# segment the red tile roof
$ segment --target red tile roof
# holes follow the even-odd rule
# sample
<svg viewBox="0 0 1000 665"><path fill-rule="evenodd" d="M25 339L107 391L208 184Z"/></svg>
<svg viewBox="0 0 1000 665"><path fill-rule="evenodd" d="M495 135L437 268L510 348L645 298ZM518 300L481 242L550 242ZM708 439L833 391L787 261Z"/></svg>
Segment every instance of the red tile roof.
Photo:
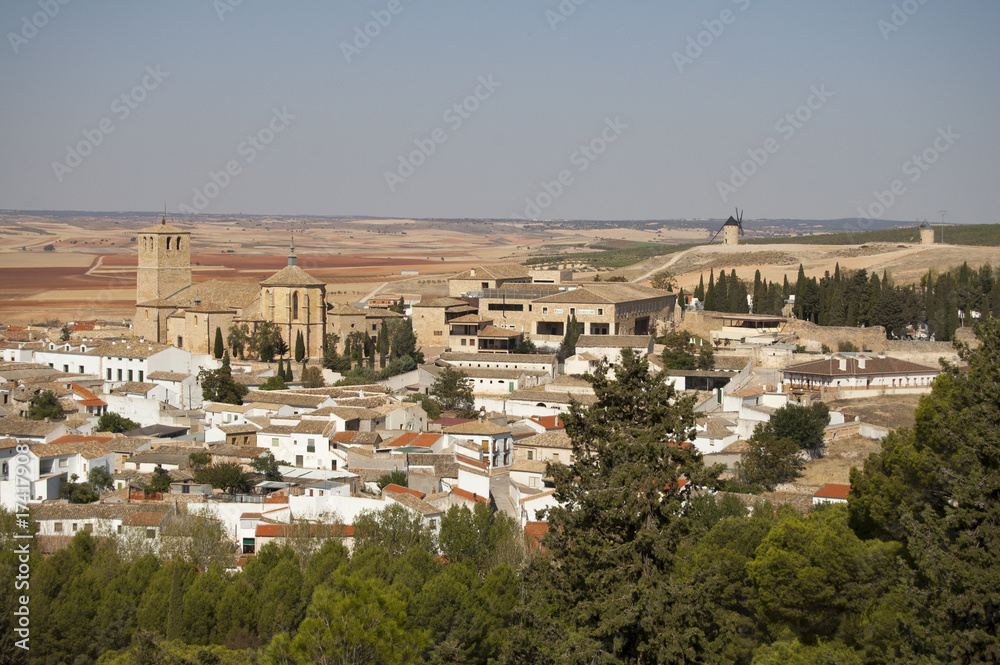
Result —
<svg viewBox="0 0 1000 665"><path fill-rule="evenodd" d="M450 493L458 496L470 501L484 503L488 503L488 499L477 494L458 488L453 488Z"/></svg>
<svg viewBox="0 0 1000 665"><path fill-rule="evenodd" d="M550 416L541 417L532 415L531 420L539 424L547 430L556 429L563 429L565 426L560 416L556 415Z"/></svg>
<svg viewBox="0 0 1000 665"><path fill-rule="evenodd" d="M483 470L487 470L488 466L486 463L464 455L456 454L455 457L457 462L478 468Z"/></svg>
<svg viewBox="0 0 1000 665"><path fill-rule="evenodd" d="M389 484L384 487L382 491L387 492L400 494L404 493L412 495L420 499L424 499L425 494L416 490L394 484Z"/></svg>
<svg viewBox="0 0 1000 665"><path fill-rule="evenodd" d="M834 499L847 500L850 489L851 488L849 484L834 484L830 483L825 485L813 495L814 497Z"/></svg>
<svg viewBox="0 0 1000 665"><path fill-rule="evenodd" d="M96 442L108 442L115 438L115 434L104 432L100 432L88 435L74 435L68 434L57 438L50 442L49 445L54 445L75 443Z"/></svg>
<svg viewBox="0 0 1000 665"><path fill-rule="evenodd" d="M419 438L420 434L416 432L407 432L386 444L389 447L401 447L409 445L418 438Z"/></svg>
<svg viewBox="0 0 1000 665"><path fill-rule="evenodd" d="M548 530L548 526L547 522L527 521L524 527L524 532L526 539L531 539L540 547L543 539Z"/></svg>

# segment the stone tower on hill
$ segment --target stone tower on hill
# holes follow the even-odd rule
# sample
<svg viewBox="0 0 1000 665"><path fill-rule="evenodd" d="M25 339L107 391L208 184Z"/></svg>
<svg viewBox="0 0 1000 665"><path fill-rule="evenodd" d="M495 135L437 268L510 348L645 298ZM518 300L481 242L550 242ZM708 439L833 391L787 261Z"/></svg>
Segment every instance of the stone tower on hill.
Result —
<svg viewBox="0 0 1000 665"><path fill-rule="evenodd" d="M191 233L180 228L167 224L164 216L159 224L141 230L137 236L138 250L138 262L136 302L140 303L165 298L190 286L192 282L190 245Z"/></svg>

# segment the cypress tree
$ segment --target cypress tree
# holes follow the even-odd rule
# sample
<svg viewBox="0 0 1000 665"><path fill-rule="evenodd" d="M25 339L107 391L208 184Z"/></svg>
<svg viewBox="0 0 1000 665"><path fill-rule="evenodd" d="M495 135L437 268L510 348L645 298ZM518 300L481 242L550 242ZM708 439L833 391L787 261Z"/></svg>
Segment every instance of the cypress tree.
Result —
<svg viewBox="0 0 1000 665"><path fill-rule="evenodd" d="M213 354L216 359L222 359L225 350L221 328L217 326L215 334Z"/></svg>
<svg viewBox="0 0 1000 665"><path fill-rule="evenodd" d="M700 278L698 287L694 290L694 297L698 299L700 302L704 303L705 297L705 287L703 273Z"/></svg>
<svg viewBox="0 0 1000 665"><path fill-rule="evenodd" d="M289 359L286 364L284 372L283 377L286 383L293 381L293 373L291 367L291 359Z"/></svg>
<svg viewBox="0 0 1000 665"><path fill-rule="evenodd" d="M301 329L297 334L296 338L294 354L295 354L295 362L302 362L305 357L305 348L304 339Z"/></svg>
<svg viewBox="0 0 1000 665"><path fill-rule="evenodd" d="M183 595L180 565L179 561L174 561L172 574L171 587L168 603L168 610L166 632L166 636L168 640L179 640L183 638Z"/></svg>
<svg viewBox="0 0 1000 665"><path fill-rule="evenodd" d="M715 311L719 308L717 307L718 301L714 277L714 269L710 271L710 278L706 293L705 292L704 307L705 310Z"/></svg>

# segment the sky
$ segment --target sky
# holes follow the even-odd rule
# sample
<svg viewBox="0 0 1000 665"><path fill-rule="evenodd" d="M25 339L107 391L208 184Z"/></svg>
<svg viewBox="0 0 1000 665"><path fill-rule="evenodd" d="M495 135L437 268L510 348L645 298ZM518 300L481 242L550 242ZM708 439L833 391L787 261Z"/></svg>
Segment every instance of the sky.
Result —
<svg viewBox="0 0 1000 665"><path fill-rule="evenodd" d="M749 219L869 218L941 221L964 223L996 223L1000 92L1000 4L992 0L481 0L195 0L111 2L104 0L4 0L0 10L0 209L37 210L146 211L194 214L339 215L416 218L652 219L725 217L738 205Z"/></svg>

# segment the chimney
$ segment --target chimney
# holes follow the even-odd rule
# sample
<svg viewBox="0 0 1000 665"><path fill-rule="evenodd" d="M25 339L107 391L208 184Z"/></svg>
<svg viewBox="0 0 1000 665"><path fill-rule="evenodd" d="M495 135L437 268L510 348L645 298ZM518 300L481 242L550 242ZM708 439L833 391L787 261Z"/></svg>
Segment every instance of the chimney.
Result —
<svg viewBox="0 0 1000 665"><path fill-rule="evenodd" d="M838 358L838 363L839 371L843 371L842 372L846 371L846 366L847 362L846 358L842 357Z"/></svg>
<svg viewBox="0 0 1000 665"><path fill-rule="evenodd" d="M470 276L472 277L476 277L476 269L474 268L473 267L470 271Z"/></svg>
<svg viewBox="0 0 1000 665"><path fill-rule="evenodd" d="M860 370L864 370L866 367L866 357L862 356L858 356L857 361L859 371Z"/></svg>

